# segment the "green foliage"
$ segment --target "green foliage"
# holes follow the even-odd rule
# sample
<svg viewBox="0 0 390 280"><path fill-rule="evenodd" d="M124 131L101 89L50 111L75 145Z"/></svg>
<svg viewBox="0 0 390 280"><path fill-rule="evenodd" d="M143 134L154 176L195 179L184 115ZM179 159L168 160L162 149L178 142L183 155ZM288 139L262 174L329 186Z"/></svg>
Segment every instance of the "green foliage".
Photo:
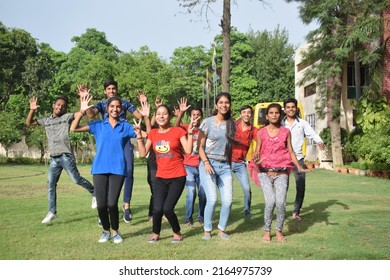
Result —
<svg viewBox="0 0 390 280"><path fill-rule="evenodd" d="M22 140L22 137L20 129L20 124L19 122L12 113L6 112L2 111L4 112L0 112L0 121L1 125L0 134L0 144L5 148L6 152L6 156L8 156L8 149L11 144L15 142L18 142Z"/></svg>
<svg viewBox="0 0 390 280"><path fill-rule="evenodd" d="M368 168L368 163L365 161L361 161L359 164L359 168L362 170L367 170Z"/></svg>
<svg viewBox="0 0 390 280"><path fill-rule="evenodd" d="M331 132L330 127L326 127L321 131L319 135L323 141L325 146L328 148L331 148L332 142ZM341 144L343 148L346 144L348 139L348 133L346 129L342 128L340 128L341 138Z"/></svg>

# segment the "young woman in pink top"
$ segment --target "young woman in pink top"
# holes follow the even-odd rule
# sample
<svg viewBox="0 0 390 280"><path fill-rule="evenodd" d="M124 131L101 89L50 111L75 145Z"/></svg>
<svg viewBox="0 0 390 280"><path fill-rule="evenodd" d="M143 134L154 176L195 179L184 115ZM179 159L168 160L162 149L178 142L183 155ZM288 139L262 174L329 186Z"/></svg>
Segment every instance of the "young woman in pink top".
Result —
<svg viewBox="0 0 390 280"><path fill-rule="evenodd" d="M266 242L271 242L271 227L274 208L276 207L277 214L276 223L276 237L278 242L286 242L287 240L282 233L286 209L286 199L288 187L288 178L289 174L293 169L294 165L297 167L299 172L307 172L307 170L303 169L298 162L294 152L292 148L290 130L281 125L281 115L282 109L279 104L273 103L267 107L266 114L266 118L269 124L258 131L257 138L257 144L253 159L254 163L258 165L259 169L258 177L263 191L265 201L264 218L264 228L265 232L262 240Z"/></svg>

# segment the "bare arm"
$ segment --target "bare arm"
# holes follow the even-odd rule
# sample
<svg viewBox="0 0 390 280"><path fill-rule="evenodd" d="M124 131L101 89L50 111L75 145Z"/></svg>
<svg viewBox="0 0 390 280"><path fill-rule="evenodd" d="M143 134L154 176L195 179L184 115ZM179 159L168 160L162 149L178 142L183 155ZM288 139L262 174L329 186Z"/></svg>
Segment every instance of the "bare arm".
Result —
<svg viewBox="0 0 390 280"><path fill-rule="evenodd" d="M204 149L206 141L206 137L204 133L201 131L199 131L198 142L198 147L200 160L204 163L206 172L210 174L214 174L215 173L208 159Z"/></svg>
<svg viewBox="0 0 390 280"><path fill-rule="evenodd" d="M28 114L26 118L26 125L29 126L38 124L36 120L33 117L35 112L39 106L38 104L37 106L37 97L31 97L29 101L30 103L30 109Z"/></svg>
<svg viewBox="0 0 390 280"><path fill-rule="evenodd" d="M180 126L182 118L182 117L184 114L188 109L191 105L188 105L187 107L187 98L181 98L179 103L179 100L178 102L179 108L177 112L176 113L176 118L177 116L174 126Z"/></svg>
<svg viewBox="0 0 390 280"><path fill-rule="evenodd" d="M79 126L80 121L83 116L83 113L81 112L76 112L74 115L75 117L71 124L70 131L75 132L88 132L89 130L89 125L81 126Z"/></svg>

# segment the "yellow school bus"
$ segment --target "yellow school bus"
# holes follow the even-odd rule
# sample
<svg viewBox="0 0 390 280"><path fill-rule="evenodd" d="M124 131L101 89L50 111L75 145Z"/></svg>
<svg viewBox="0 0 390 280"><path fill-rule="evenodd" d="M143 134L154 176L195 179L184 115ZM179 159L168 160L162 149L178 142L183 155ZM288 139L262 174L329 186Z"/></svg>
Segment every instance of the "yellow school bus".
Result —
<svg viewBox="0 0 390 280"><path fill-rule="evenodd" d="M252 115L253 119L253 122L252 122L255 127L259 129L266 125L266 109L270 104L275 103L280 104L282 107L282 120L285 116L283 102L267 102L263 103L259 103L254 106ZM255 152L256 145L255 141L252 141L251 145L248 151L247 158L248 161L251 160L254 150ZM304 114L302 105L298 102L297 109L297 114L299 118L304 119ZM306 153L306 141L305 139L302 149L303 155L307 154Z"/></svg>

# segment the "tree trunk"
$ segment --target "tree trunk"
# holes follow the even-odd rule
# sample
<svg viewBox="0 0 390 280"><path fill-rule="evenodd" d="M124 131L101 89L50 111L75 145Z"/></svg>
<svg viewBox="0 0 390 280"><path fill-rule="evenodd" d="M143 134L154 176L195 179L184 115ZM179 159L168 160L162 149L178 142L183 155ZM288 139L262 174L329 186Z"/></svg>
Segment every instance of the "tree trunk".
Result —
<svg viewBox="0 0 390 280"><path fill-rule="evenodd" d="M222 91L225 92L230 93L230 42L231 20L231 14L230 10L231 2L230 0L224 0L223 7L223 17L221 21L222 35L223 48L222 65L222 72L221 76Z"/></svg>
<svg viewBox="0 0 390 280"><path fill-rule="evenodd" d="M329 89L328 102L328 110L330 110L331 116L330 126L332 143L332 152L333 166L339 166L343 165L343 161L341 141L340 113L341 107L342 80L342 74L339 74L330 81L329 85L330 85Z"/></svg>

